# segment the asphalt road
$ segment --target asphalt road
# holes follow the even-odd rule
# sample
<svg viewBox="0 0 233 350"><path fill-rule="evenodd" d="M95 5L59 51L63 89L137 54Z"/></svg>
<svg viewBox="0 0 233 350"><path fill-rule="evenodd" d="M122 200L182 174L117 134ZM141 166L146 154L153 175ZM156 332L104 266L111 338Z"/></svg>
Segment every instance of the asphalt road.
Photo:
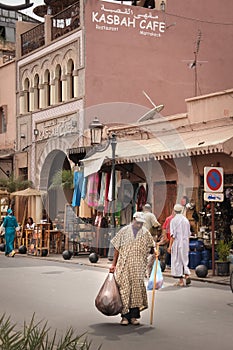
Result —
<svg viewBox="0 0 233 350"><path fill-rule="evenodd" d="M90 267L78 264L68 264L26 257L18 255L14 258L6 258L1 252L0 257L0 270L1 282L0 291L1 313L11 317L12 322L17 324L17 327L23 327L24 321L29 322L34 312L37 320L48 321L48 326L58 331L58 335L62 335L67 328L72 327L78 335L87 332L88 339L92 341L91 349L96 350L101 343L103 350L134 350L145 349L150 350L154 348L165 350L195 350L200 348L215 350L228 350L233 348L233 294L228 286L224 286L194 281L190 287L180 288L173 286L174 280L170 278L165 278L164 287L155 293L154 323L150 326L150 309L142 311L141 326L119 326L120 316L108 317L103 315L95 308L94 301L101 286L107 275L107 270L96 267ZM150 306L151 303L151 292L148 292Z"/></svg>

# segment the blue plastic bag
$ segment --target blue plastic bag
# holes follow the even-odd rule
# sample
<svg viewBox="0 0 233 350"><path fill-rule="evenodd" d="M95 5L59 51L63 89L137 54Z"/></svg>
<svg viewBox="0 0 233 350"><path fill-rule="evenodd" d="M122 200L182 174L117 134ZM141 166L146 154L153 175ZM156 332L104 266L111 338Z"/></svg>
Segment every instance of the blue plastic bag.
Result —
<svg viewBox="0 0 233 350"><path fill-rule="evenodd" d="M157 264L156 282L156 289L161 289L163 286L163 277L160 262L158 259ZM156 261L155 259L153 266L151 274L148 282L147 289L148 290L153 290L154 282L154 276L156 265Z"/></svg>

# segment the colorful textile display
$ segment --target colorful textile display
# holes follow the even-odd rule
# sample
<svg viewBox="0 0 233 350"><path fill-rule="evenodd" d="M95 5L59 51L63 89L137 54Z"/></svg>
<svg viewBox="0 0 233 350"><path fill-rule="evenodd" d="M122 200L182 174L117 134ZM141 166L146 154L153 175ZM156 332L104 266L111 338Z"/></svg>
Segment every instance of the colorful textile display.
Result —
<svg viewBox="0 0 233 350"><path fill-rule="evenodd" d="M98 191L99 181L99 174L97 173L95 173L88 176L87 193L87 202L90 207L97 207L99 202L99 195Z"/></svg>

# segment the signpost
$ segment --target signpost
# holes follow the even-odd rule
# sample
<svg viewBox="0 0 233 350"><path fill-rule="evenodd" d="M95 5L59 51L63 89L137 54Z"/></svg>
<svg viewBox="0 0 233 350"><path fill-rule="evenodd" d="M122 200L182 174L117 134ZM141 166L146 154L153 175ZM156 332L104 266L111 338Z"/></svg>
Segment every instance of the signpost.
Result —
<svg viewBox="0 0 233 350"><path fill-rule="evenodd" d="M223 168L217 167L205 167L204 170L204 191L207 192L215 192L213 193L219 192L219 193L223 192Z"/></svg>
<svg viewBox="0 0 233 350"><path fill-rule="evenodd" d="M221 202L224 200L223 189L223 183L224 185L223 176L223 168L219 167L205 167L204 170L204 200L207 201L211 202L211 217L212 239L212 273L214 277L215 275L215 245L214 247L215 239L214 235L215 227L214 217L215 213L214 206L214 202Z"/></svg>
<svg viewBox="0 0 233 350"><path fill-rule="evenodd" d="M214 202L216 201L221 202L224 200L224 196L223 193L215 193L217 194L209 192L207 193L206 191L204 194L204 199L205 201Z"/></svg>

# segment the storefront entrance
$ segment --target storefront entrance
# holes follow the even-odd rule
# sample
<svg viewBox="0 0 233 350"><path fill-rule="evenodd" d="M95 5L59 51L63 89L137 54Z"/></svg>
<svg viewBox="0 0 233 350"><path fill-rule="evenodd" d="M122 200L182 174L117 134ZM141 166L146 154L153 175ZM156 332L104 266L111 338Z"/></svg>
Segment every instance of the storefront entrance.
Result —
<svg viewBox="0 0 233 350"><path fill-rule="evenodd" d="M174 204L176 203L177 199L177 185L176 181L163 181L161 182L155 182L154 185L153 191L154 197L153 195L154 203L154 212L157 217L158 220L162 225L167 217L170 216L173 210Z"/></svg>

